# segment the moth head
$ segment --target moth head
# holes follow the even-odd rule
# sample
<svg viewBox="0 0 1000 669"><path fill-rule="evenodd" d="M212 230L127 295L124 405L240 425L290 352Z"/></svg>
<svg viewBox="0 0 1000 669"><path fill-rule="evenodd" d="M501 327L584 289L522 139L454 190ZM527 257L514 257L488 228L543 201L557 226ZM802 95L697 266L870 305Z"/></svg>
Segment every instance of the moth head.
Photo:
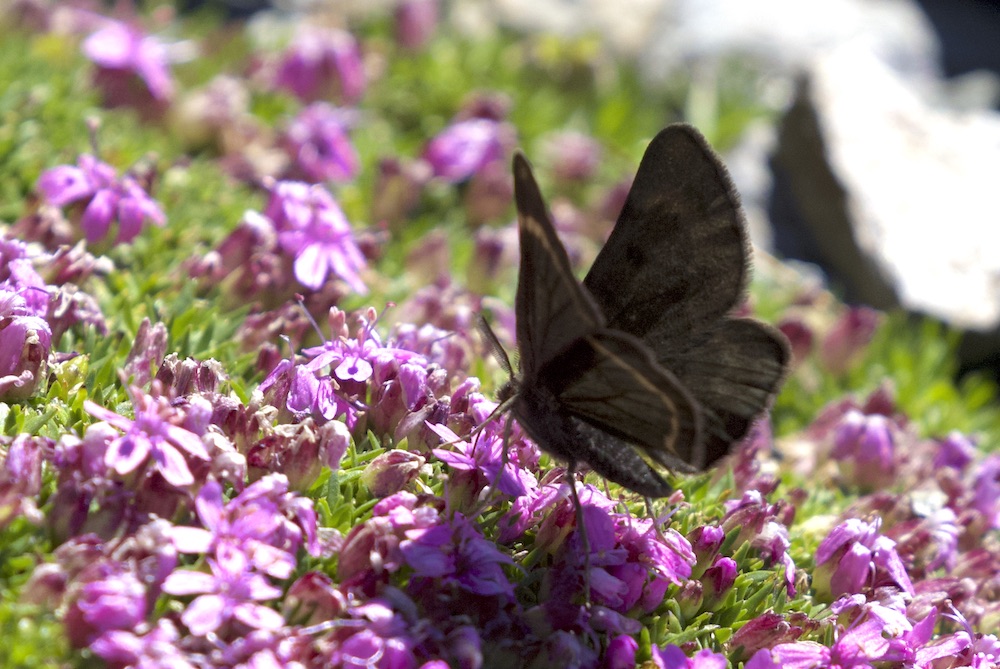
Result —
<svg viewBox="0 0 1000 669"><path fill-rule="evenodd" d="M518 393L518 384L516 376L511 376L500 388L498 391L497 396L498 401L502 404L507 402Z"/></svg>

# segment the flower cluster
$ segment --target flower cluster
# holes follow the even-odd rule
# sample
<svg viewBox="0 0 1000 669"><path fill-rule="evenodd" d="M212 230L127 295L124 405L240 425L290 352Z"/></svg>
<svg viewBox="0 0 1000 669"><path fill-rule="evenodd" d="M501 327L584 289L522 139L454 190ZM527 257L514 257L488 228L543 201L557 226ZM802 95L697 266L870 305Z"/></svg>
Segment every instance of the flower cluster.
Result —
<svg viewBox="0 0 1000 669"><path fill-rule="evenodd" d="M275 307L290 299L304 287L311 291L305 300L311 309L325 310L334 305L349 291L362 294L368 291L361 277L366 262L348 220L332 195L323 186L289 181L279 181L270 185L270 197L264 212L247 211L237 228L213 251L192 263L191 272L208 283L224 285L234 301L255 303L268 308ZM272 314L265 319L271 323L278 319Z"/></svg>
<svg viewBox="0 0 1000 669"><path fill-rule="evenodd" d="M83 53L97 66L94 75L95 86L103 92L105 103L111 107L126 106L136 108L148 118L157 118L164 113L175 91L175 84L169 68L172 59L169 46L155 36L146 34L136 26L113 20L107 20L82 43Z"/></svg>
<svg viewBox="0 0 1000 669"><path fill-rule="evenodd" d="M77 288L73 281L89 275L93 268L92 258L78 249L63 249L55 254L44 253L17 239L0 236L0 401L22 401L34 395L40 388L49 364L53 345L57 344L65 332L76 325L90 326L100 333L106 332L106 326L99 308L93 298ZM39 270L52 277L58 284L48 284Z"/></svg>
<svg viewBox="0 0 1000 669"><path fill-rule="evenodd" d="M101 242L129 243L139 235L148 220L159 226L166 224L166 218L159 204L151 198L135 178L127 175L120 178L114 168L89 154L81 154L76 165L63 165L45 171L39 178L38 189L50 205L57 207L73 207L79 210L79 224L88 243L94 244ZM66 244L71 240L59 240Z"/></svg>

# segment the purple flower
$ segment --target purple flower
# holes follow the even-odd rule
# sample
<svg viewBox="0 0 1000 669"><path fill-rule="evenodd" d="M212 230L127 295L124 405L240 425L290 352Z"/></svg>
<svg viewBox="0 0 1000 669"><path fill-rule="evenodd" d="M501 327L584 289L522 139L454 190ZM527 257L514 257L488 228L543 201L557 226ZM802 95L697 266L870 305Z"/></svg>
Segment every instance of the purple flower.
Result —
<svg viewBox="0 0 1000 669"><path fill-rule="evenodd" d="M697 527L686 536L697 558L696 564L692 571L692 576L699 577L709 565L714 562L725 538L725 532L722 527L711 525Z"/></svg>
<svg viewBox="0 0 1000 669"><path fill-rule="evenodd" d="M905 666L922 667L930 666L933 662L942 658L958 656L972 645L972 639L966 631L945 635L931 642L938 617L937 611L933 610L929 615L911 627L909 621L895 626L898 633L890 637L890 648L887 658L897 662L904 662Z"/></svg>
<svg viewBox="0 0 1000 669"><path fill-rule="evenodd" d="M279 613L256 602L275 599L282 595L282 591L270 584L262 574L249 572L250 560L236 547L221 543L215 553L215 558L206 559L211 573L182 570L174 571L163 584L163 591L176 596L199 594L187 607L180 618L193 634L201 636L218 631L226 622L235 621L253 629L279 629L285 622Z"/></svg>
<svg viewBox="0 0 1000 669"><path fill-rule="evenodd" d="M812 352L814 344L814 334L812 329L803 319L796 317L787 317L778 323L778 328L790 343L793 365L798 365Z"/></svg>
<svg viewBox="0 0 1000 669"><path fill-rule="evenodd" d="M863 307L850 307L836 322L821 343L819 350L820 358L827 369L836 374L841 374L848 370L871 341L882 319L882 314L874 309Z"/></svg>
<svg viewBox="0 0 1000 669"><path fill-rule="evenodd" d="M379 669L414 669L417 665L414 651L415 641L407 634L410 630L404 618L394 612L387 602L377 599L372 599L365 603L351 608L350 612L353 618L364 623L360 631L349 636L333 648L330 658L324 666L337 667L361 666Z"/></svg>
<svg viewBox="0 0 1000 669"><path fill-rule="evenodd" d="M338 562L338 578L343 582L363 581L397 571L406 563L399 547L409 530L430 528L439 525L439 512L432 506L417 506L417 496L404 491L386 498L377 503L373 509L373 517L367 521L354 527L345 539Z"/></svg>
<svg viewBox="0 0 1000 669"><path fill-rule="evenodd" d="M915 575L920 571L925 578L926 574L942 567L949 573L953 572L959 552L960 527L955 512L947 506L928 504L926 508L916 517L898 524L891 528L891 536L898 541L897 550L901 555L905 555L910 566L910 573ZM916 503L916 498L910 502Z"/></svg>
<svg viewBox="0 0 1000 669"><path fill-rule="evenodd" d="M834 447L831 454L834 459L841 461L841 467L845 474L855 483L869 490L876 490L890 485L896 478L897 466L895 452L894 424L885 416L878 414L865 415L856 410L850 410L843 417L834 432Z"/></svg>
<svg viewBox="0 0 1000 669"><path fill-rule="evenodd" d="M949 467L960 471L965 469L975 458L978 449L974 440L958 431L952 431L945 439L938 440L939 450L935 457L934 464L935 470L944 467Z"/></svg>
<svg viewBox="0 0 1000 669"><path fill-rule="evenodd" d="M290 122L284 134L286 147L303 179L314 183L327 181L344 182L353 179L358 171L358 156L348 136L348 118L345 112L323 102L317 102L306 107ZM299 174L292 173L292 178L298 178Z"/></svg>
<svg viewBox="0 0 1000 669"><path fill-rule="evenodd" d="M293 278L292 259L280 250L274 222L258 212L249 209L244 214L236 228L212 250L200 258L191 260L190 273L208 284L225 286L229 299L243 302L259 301L264 307L273 307L292 297L302 286ZM271 327L276 319L274 314L265 314L266 324ZM244 342L245 347L254 347L255 342ZM260 338L268 339L266 331ZM253 323L254 315L247 322Z"/></svg>
<svg viewBox="0 0 1000 669"><path fill-rule="evenodd" d="M703 610L713 611L723 604L726 596L733 587L738 571L738 565L733 559L726 557L719 557L713 566L706 570L701 580L704 585Z"/></svg>
<svg viewBox="0 0 1000 669"><path fill-rule="evenodd" d="M319 425L309 416L299 421L275 426L274 431L251 446L247 454L247 461L253 476L279 471L287 477L291 488L298 491L308 490L320 474L324 465L336 470L350 443L350 431L344 423L337 421L324 422Z"/></svg>
<svg viewBox="0 0 1000 669"><path fill-rule="evenodd" d="M653 664L661 669L725 669L729 666L725 656L714 652L709 649L704 649L698 652L694 657L688 658L684 652L676 645L669 645L661 649L654 645L652 648Z"/></svg>
<svg viewBox="0 0 1000 669"><path fill-rule="evenodd" d="M638 649L638 644L632 636L626 635L618 635L611 639L608 644L604 657L605 667L608 669L633 669L636 665L636 653Z"/></svg>
<svg viewBox="0 0 1000 669"><path fill-rule="evenodd" d="M455 514L450 525L443 524L432 527L414 529L406 532L407 539L400 544L401 554L413 570L416 579L439 579L443 583L453 585L469 593L484 596L500 596L508 600L513 599L513 586L504 573L501 565L514 563L511 558L497 549L496 545L482 536L474 524L460 514Z"/></svg>
<svg viewBox="0 0 1000 669"><path fill-rule="evenodd" d="M113 223L118 225L115 242L128 243L138 235L147 219L160 226L165 225L166 217L160 207L131 176L118 179L115 169L88 154L81 154L78 166L64 165L47 170L39 177L38 188L50 204L61 207L78 203L83 207L80 223L88 242L95 243L106 239Z"/></svg>
<svg viewBox="0 0 1000 669"><path fill-rule="evenodd" d="M45 375L52 342L52 333L48 323L42 317L31 315L28 303L16 293L0 288L0 401L13 402L25 400L34 394Z"/></svg>
<svg viewBox="0 0 1000 669"><path fill-rule="evenodd" d="M358 248L348 221L331 195L324 188L299 182L281 181L271 187L271 196L265 213L273 222L278 233L278 241L284 251L294 257L294 275L302 285L314 290L321 288L330 274L342 278L356 293L363 294L368 291L358 274L365 266L365 259Z"/></svg>
<svg viewBox="0 0 1000 669"><path fill-rule="evenodd" d="M102 579L88 582L84 585L75 604L80 611L84 620L99 634L111 630L131 630L143 622L147 614L146 587L133 573L127 572L112 573Z"/></svg>
<svg viewBox="0 0 1000 669"><path fill-rule="evenodd" d="M86 39L83 44L83 50L86 56L99 67L104 75L135 76L143 81L149 94L156 100L166 100L173 96L174 86L168 65L169 59L165 45L155 37L144 34L137 29L117 21L108 21L106 25ZM99 77L99 83L109 83ZM122 100L110 99L113 104ZM117 91L105 90L110 95Z"/></svg>
<svg viewBox="0 0 1000 669"><path fill-rule="evenodd" d="M405 48L414 51L423 48L430 40L436 30L439 20L439 0L402 0L395 9L396 37L398 43Z"/></svg>
<svg viewBox="0 0 1000 669"><path fill-rule="evenodd" d="M435 401L433 387L439 394L445 387L443 370L429 369L427 361L417 353L396 347L383 345L374 328L376 317L374 309L368 309L359 320L359 329L355 338L346 337L346 326L333 325L332 330L340 334L321 345L304 350L303 354L308 360L305 365L294 366L288 361L281 362L261 385L266 399L275 406L285 406L296 416L310 414L328 421L344 414L348 428L353 428L364 411L367 427L378 434L395 434L397 430L412 431L416 424L408 419ZM334 308L331 312L331 323L346 319L344 313Z"/></svg>
<svg viewBox="0 0 1000 669"><path fill-rule="evenodd" d="M728 646L737 651L734 660L747 658L761 649L769 648L781 643L787 643L798 639L804 631L818 629L819 623L803 614L783 615L771 612L767 612L746 622L730 639Z"/></svg>
<svg viewBox="0 0 1000 669"><path fill-rule="evenodd" d="M759 650L746 664L746 669L770 669L780 667L808 669L815 667L868 668L875 663L897 663L901 666L929 667L939 658L957 655L969 646L969 635L962 633L948 636L932 645L927 645L932 635L937 612L915 625L911 624L901 612L870 602L862 610L859 616L839 637L831 647L808 641L779 644L770 649Z"/></svg>
<svg viewBox="0 0 1000 669"><path fill-rule="evenodd" d="M1000 528L1000 455L992 454L981 461L976 468L972 486L972 498L969 507L978 513L978 525L982 526L979 531L983 531Z"/></svg>
<svg viewBox="0 0 1000 669"><path fill-rule="evenodd" d="M543 141L542 153L546 161L552 167L552 173L557 179L570 182L585 182L593 178L601 162L601 145L590 136L574 131L565 131L552 134Z"/></svg>
<svg viewBox="0 0 1000 669"><path fill-rule="evenodd" d="M315 571L311 571L302 575L289 586L285 596L282 600L282 612L292 623L306 625L321 623L340 617L347 608L347 598L335 585L330 577L323 573Z"/></svg>
<svg viewBox="0 0 1000 669"><path fill-rule="evenodd" d="M473 357L467 333L447 331L428 324L419 327L409 323L398 323L394 329L392 340L395 347L420 354L427 361L428 365L437 365L443 368L451 378L461 378Z"/></svg>
<svg viewBox="0 0 1000 669"><path fill-rule="evenodd" d="M84 199L89 201L98 191L112 187L117 179L117 174L113 167L98 160L90 154L81 154L77 166L64 165L47 170L40 175L37 186L50 204L58 207L62 207Z"/></svg>
<svg viewBox="0 0 1000 669"><path fill-rule="evenodd" d="M627 560L622 566L609 568L609 572L622 578L628 585L628 595L623 602L625 606L616 610L624 613L636 603L647 613L656 609L661 602L669 584L679 584L690 577L692 566L695 562L695 555L688 541L673 528L666 528L659 533L655 528L656 519L642 519L623 514L616 514L614 518L617 543L626 551Z"/></svg>
<svg viewBox="0 0 1000 669"><path fill-rule="evenodd" d="M742 499L726 501L727 512L721 525L727 532L737 527L742 529L735 543L736 547L746 541L762 552L768 564L780 563L784 565L786 590L791 597L795 592L795 565L788 551L789 546L788 531L784 519L787 509L781 502L774 505L768 504L758 491L751 490L744 493Z"/></svg>
<svg viewBox="0 0 1000 669"><path fill-rule="evenodd" d="M451 124L430 141L424 152L423 157L432 167L434 175L452 183L465 181L494 161L502 159L505 150L501 135L501 124L497 121L484 118L471 118Z"/></svg>
<svg viewBox="0 0 1000 669"><path fill-rule="evenodd" d="M161 618L153 629L143 633L140 628L133 631L108 631L89 646L99 656L110 664L117 666L142 667L169 667L173 669L195 669L195 664L186 658L179 644L180 635L172 622L166 618Z"/></svg>
<svg viewBox="0 0 1000 669"><path fill-rule="evenodd" d="M821 543L816 552L816 570L814 574L814 588L819 594L835 598L845 594L864 593L881 586L893 586L909 594L914 595L913 586L895 547L895 542L879 533L880 519L867 523L859 519L851 518L838 525Z"/></svg>
<svg viewBox="0 0 1000 669"><path fill-rule="evenodd" d="M0 529L6 527L15 517L26 516L29 520L41 524L44 519L35 502L35 496L41 491L42 463L42 448L51 448L51 443L40 437L33 437L27 434L20 434L13 438L3 438L0 442L0 455L3 461L0 473Z"/></svg>
<svg viewBox="0 0 1000 669"><path fill-rule="evenodd" d="M223 504L221 485L213 480L207 481L196 498L195 507L204 529L192 527L174 527L171 532L171 538L178 551L185 553L217 553L227 547L239 546L254 568L276 578L288 578L296 566L295 554L304 543L311 554L317 554L319 549L316 539L315 517L310 500L287 493L287 480L281 474L270 474L252 484L226 504Z"/></svg>
<svg viewBox="0 0 1000 669"><path fill-rule="evenodd" d="M292 93L305 103L325 99L333 99L349 104L357 102L364 93L366 85L364 68L358 43L352 35L346 31L304 27L297 32L288 49L282 56L275 75L275 85Z"/></svg>
<svg viewBox="0 0 1000 669"><path fill-rule="evenodd" d="M533 475L519 467L510 457L501 470L504 444L503 436L488 428L481 431L472 444L462 439L445 425L428 425L451 449L436 448L432 450L433 454L454 469L465 472L479 472L483 478L473 483L474 493L478 493L484 481L488 485L495 485L500 492L515 498L525 495L527 491L537 486L537 481Z"/></svg>
<svg viewBox="0 0 1000 669"><path fill-rule="evenodd" d="M502 544L507 544L519 538L530 528L541 523L544 517L555 513L551 508L564 498L566 492L560 484L549 483L541 486L529 488L526 494L515 499L512 503L508 513L503 516L498 523L500 531L497 541ZM560 520L567 523L572 522L563 509L559 507L558 512ZM547 535L543 535L543 540L539 547L549 551L552 547L546 544L551 538Z"/></svg>
<svg viewBox="0 0 1000 669"><path fill-rule="evenodd" d="M144 394L137 388L132 388L135 419L128 419L87 400L83 406L91 415L112 425L126 433L112 442L105 456L107 465L123 476L138 470L143 465L162 475L169 484L176 487L186 487L195 481L187 459L192 458L204 461L211 459L200 436L175 423L181 418L164 398L157 398Z"/></svg>
<svg viewBox="0 0 1000 669"><path fill-rule="evenodd" d="M9 307L3 307L5 316L13 311L18 315L47 316L51 299L50 290L45 281L35 269L35 263L41 261L49 265L55 258L46 253L32 252L26 243L19 239L9 238L0 233L0 291L9 291L18 295L25 302L22 307L19 302Z"/></svg>

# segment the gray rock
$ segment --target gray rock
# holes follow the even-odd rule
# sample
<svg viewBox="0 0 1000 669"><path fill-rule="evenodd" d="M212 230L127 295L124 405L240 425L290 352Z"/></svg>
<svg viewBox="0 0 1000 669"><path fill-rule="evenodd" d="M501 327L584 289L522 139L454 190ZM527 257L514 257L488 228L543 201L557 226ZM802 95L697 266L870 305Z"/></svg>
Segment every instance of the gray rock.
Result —
<svg viewBox="0 0 1000 669"><path fill-rule="evenodd" d="M925 80L938 77L938 42L932 26L918 6L910 0L825 0L821 2L803 2L799 0L676 0L663 3L664 10L657 15L659 23L650 34L655 38L647 44L640 59L641 67L653 81L671 73L678 63L686 64L694 61L741 57L770 76L794 73L821 52L846 44L866 49L910 78Z"/></svg>
<svg viewBox="0 0 1000 669"><path fill-rule="evenodd" d="M773 160L776 184L774 218L777 239L796 239L787 232L800 225L796 234L806 252L795 254L822 264L845 289L848 297L881 308L900 306L911 311L931 315L957 327L989 337L1000 329L1000 218L995 196L1000 170L1000 115L989 110L963 112L931 106L879 58L864 49L840 48L816 60L803 79L794 102L783 119Z"/></svg>

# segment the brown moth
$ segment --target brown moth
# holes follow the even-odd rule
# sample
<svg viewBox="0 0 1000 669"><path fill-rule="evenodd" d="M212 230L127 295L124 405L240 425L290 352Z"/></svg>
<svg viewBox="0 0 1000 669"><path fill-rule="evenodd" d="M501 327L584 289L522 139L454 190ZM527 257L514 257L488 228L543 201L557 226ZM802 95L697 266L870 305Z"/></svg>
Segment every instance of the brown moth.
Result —
<svg viewBox="0 0 1000 669"><path fill-rule="evenodd" d="M655 466L685 473L705 469L727 454L774 397L790 360L787 341L778 331L758 321L731 315L746 291L749 269L749 244L739 198L724 166L698 131L680 123L662 130L649 144L614 230L581 285L572 273L567 253L559 240L527 160L519 153L512 160L521 252L516 304L519 370L501 390L498 398L538 446L567 462L570 474L582 462L605 478L646 497L663 497L672 491ZM489 333L494 350L500 347Z"/></svg>

